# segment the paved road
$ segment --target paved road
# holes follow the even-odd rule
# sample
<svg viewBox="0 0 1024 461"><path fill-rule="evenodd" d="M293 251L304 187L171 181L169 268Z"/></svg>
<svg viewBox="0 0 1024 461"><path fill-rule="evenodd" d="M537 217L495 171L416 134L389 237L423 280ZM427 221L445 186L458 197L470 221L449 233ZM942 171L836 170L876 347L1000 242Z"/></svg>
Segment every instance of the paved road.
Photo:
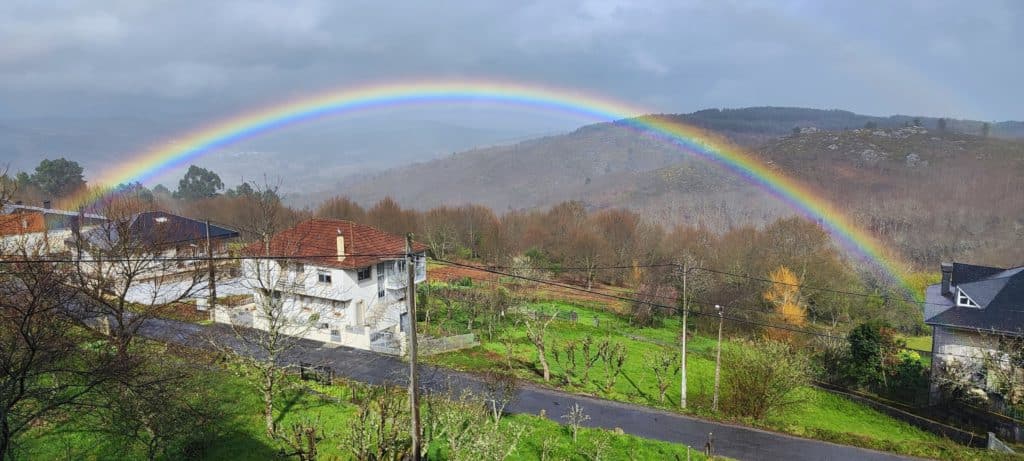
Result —
<svg viewBox="0 0 1024 461"><path fill-rule="evenodd" d="M548 418L558 422L573 404L580 404L591 418L586 424L591 427L620 428L630 434L703 448L709 432L714 434L716 454L742 460L785 460L804 461L839 460L904 460L911 459L887 453L790 436L744 427L708 421L640 406L575 395L531 385L521 385L517 397L508 407L508 412L538 414L543 410ZM301 360L331 367L338 375L362 382L404 384L408 365L398 358L361 350L329 345L314 341L303 341L301 353L293 358L294 362ZM167 320L153 319L144 324L141 333L148 337L162 341L202 347L213 337L228 338L229 332L222 326L204 326ZM480 387L479 379L469 374L432 366L422 366L421 378L424 388L439 391L447 388Z"/></svg>

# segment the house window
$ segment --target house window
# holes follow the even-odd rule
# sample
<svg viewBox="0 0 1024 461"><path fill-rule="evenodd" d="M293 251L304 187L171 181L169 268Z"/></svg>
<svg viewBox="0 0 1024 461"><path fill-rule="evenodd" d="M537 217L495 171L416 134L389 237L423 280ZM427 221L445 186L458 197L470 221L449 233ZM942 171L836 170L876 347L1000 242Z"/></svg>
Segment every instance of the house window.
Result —
<svg viewBox="0 0 1024 461"><path fill-rule="evenodd" d="M958 288L957 293L957 306L962 307L980 308L980 306L976 303L962 290Z"/></svg>
<svg viewBox="0 0 1024 461"><path fill-rule="evenodd" d="M404 260L400 260L396 261L396 271L400 274L404 273L406 270L406 261Z"/></svg>
<svg viewBox="0 0 1024 461"><path fill-rule="evenodd" d="M377 283L378 297L381 298L385 297L385 276L384 263L377 264Z"/></svg>
<svg viewBox="0 0 1024 461"><path fill-rule="evenodd" d="M357 278L359 282L367 280L371 278L371 267L366 267L357 270Z"/></svg>
<svg viewBox="0 0 1024 461"><path fill-rule="evenodd" d="M318 283L330 285L332 282L332 276L330 271L324 270L317 270Z"/></svg>

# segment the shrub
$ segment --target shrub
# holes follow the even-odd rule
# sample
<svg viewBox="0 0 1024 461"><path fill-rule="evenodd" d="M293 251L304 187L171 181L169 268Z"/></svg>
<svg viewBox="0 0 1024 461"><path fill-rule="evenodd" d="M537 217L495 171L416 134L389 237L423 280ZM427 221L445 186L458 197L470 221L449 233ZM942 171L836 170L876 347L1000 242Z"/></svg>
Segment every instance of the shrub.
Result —
<svg viewBox="0 0 1024 461"><path fill-rule="evenodd" d="M810 360L803 354L792 349L788 344L770 340L763 340L755 342L747 342L726 350L723 364L724 382L724 410L732 415L763 419L769 413L800 402L794 391L810 383L811 373Z"/></svg>
<svg viewBox="0 0 1024 461"><path fill-rule="evenodd" d="M846 371L848 380L858 385L875 388L886 387L886 371L895 368L899 362L898 353L901 348L893 330L880 323L870 322L859 325L850 332L848 336L850 351L850 365Z"/></svg>
<svg viewBox="0 0 1024 461"><path fill-rule="evenodd" d="M916 352L910 351L904 351L899 354L899 362L891 372L888 382L888 394L895 399L906 402L914 402L922 398L927 399L929 383L927 369Z"/></svg>

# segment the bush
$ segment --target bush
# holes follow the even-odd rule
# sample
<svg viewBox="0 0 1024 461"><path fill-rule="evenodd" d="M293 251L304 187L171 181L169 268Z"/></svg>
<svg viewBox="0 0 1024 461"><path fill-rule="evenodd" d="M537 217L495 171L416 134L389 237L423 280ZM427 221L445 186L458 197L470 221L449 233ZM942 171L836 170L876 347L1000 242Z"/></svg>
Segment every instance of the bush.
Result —
<svg viewBox="0 0 1024 461"><path fill-rule="evenodd" d="M928 372L918 353L911 351L904 351L899 354L899 362L890 373L887 392L889 396L898 400L909 403L915 403L922 399L927 400L929 383L928 378Z"/></svg>
<svg viewBox="0 0 1024 461"><path fill-rule="evenodd" d="M850 355L850 365L847 369L847 379L851 382L861 386L873 388L884 387L886 370L892 370L899 362L898 353L901 348L893 330L880 323L871 322L859 325L850 332L848 336Z"/></svg>
<svg viewBox="0 0 1024 461"><path fill-rule="evenodd" d="M847 379L852 362L848 343L844 341L834 340L830 338L819 338L814 357L814 371L817 379L828 383L844 385L848 384Z"/></svg>
<svg viewBox="0 0 1024 461"><path fill-rule="evenodd" d="M809 384L811 376L811 364L806 355L794 350L786 343L768 340L754 342L745 342L736 347L725 350L723 366L724 380L724 408L726 412L738 416L762 419L769 413L800 402L794 391Z"/></svg>

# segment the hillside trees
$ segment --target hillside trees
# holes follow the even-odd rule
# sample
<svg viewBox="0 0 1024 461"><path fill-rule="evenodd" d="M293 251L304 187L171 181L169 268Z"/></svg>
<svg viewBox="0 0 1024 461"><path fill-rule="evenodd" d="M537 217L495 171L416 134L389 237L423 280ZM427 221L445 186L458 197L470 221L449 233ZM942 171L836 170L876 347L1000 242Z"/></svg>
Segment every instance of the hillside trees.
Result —
<svg viewBox="0 0 1024 461"><path fill-rule="evenodd" d="M348 220L356 222L362 222L366 221L366 210L358 204L347 197L336 196L326 200L319 205L315 212L315 216L326 218Z"/></svg>
<svg viewBox="0 0 1024 461"><path fill-rule="evenodd" d="M368 210L366 218L369 224L387 232L398 235L404 235L410 232L415 232L417 227L417 216L415 212L410 210L405 210L393 199L389 197L385 197Z"/></svg>
<svg viewBox="0 0 1024 461"><path fill-rule="evenodd" d="M607 241L590 229L584 228L574 228L566 237L566 242L556 254L568 265L582 268L580 273L584 274L584 281L588 290L593 288L597 267L605 263L606 259L609 255L609 247Z"/></svg>

